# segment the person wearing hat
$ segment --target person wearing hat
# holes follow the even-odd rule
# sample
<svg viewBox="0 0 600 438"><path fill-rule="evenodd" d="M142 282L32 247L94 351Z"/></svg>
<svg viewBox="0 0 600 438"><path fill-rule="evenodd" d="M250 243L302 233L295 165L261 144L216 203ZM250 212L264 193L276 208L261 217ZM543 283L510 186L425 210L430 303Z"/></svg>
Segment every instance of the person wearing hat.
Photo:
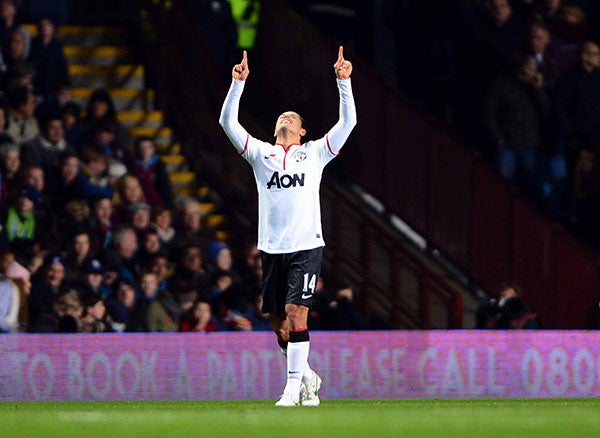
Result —
<svg viewBox="0 0 600 438"><path fill-rule="evenodd" d="M83 295L90 294L98 294L102 295L101 287L105 270L102 262L98 258L90 257L83 261L80 272L80 279L75 288Z"/></svg>
<svg viewBox="0 0 600 438"><path fill-rule="evenodd" d="M20 330L20 325L25 323L22 310L29 294L31 285L30 280L30 272L24 267L16 261L11 253L6 253L3 258L8 257L12 259L7 265L0 280L0 332L16 332Z"/></svg>

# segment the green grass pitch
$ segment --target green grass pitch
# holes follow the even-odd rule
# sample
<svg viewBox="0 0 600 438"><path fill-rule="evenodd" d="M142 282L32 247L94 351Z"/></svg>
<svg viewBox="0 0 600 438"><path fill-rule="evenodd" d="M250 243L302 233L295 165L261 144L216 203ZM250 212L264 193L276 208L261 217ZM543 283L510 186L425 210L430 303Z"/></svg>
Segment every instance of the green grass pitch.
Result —
<svg viewBox="0 0 600 438"><path fill-rule="evenodd" d="M269 438L289 436L324 437L467 437L476 436L495 437L585 437L600 436L600 399L461 399L361 400L323 400L320 407L275 408L273 401L131 402L62 402L0 403L0 434L3 438L14 437L232 437L255 437Z"/></svg>

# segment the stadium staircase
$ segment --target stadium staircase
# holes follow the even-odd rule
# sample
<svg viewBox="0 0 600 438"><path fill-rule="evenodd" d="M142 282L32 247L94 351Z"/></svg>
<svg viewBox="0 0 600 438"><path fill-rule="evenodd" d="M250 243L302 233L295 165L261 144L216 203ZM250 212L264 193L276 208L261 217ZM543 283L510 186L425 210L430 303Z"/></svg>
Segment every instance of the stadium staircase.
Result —
<svg viewBox="0 0 600 438"><path fill-rule="evenodd" d="M57 29L58 38L62 41L67 58L72 81L71 96L84 110L90 96L96 88L107 88L114 101L119 122L126 128L131 140L139 136L149 136L154 140L161 159L166 165L175 196L196 196L200 201L203 214L204 225L214 229L218 239L225 241L230 241L226 214L221 213L219 196L205 184L198 182L197 174L191 169L171 126L166 125L163 111L155 109L155 98L154 91L146 86L146 70L144 65L138 61L138 57L130 42L128 34L122 26L110 25L64 25ZM38 31L34 25L27 25L27 29L34 35Z"/></svg>

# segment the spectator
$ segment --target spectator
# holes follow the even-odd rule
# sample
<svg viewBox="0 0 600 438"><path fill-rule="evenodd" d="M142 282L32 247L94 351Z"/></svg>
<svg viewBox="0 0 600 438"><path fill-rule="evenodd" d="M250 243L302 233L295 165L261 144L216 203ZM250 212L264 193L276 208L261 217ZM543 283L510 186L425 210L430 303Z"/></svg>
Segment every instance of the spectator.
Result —
<svg viewBox="0 0 600 438"><path fill-rule="evenodd" d="M136 232L138 238L138 242L142 242L148 230L151 230L151 214L150 212L151 208L148 204L141 202L130 204L128 210L128 217L127 215L128 222Z"/></svg>
<svg viewBox="0 0 600 438"><path fill-rule="evenodd" d="M213 316L210 304L206 301L198 300L194 304L190 310L183 318L180 324L179 331L184 332L199 332L208 333L216 331L218 329L216 320Z"/></svg>
<svg viewBox="0 0 600 438"><path fill-rule="evenodd" d="M81 318L83 314L83 307L79 295L76 291L72 290L58 297L55 304L55 309L58 320L54 331L61 333L75 333L81 331Z"/></svg>
<svg viewBox="0 0 600 438"><path fill-rule="evenodd" d="M142 234L140 239L142 243L140 254L140 260L143 265L146 266L149 264L155 255L164 253L159 235L157 231L153 228L147 228Z"/></svg>
<svg viewBox="0 0 600 438"><path fill-rule="evenodd" d="M113 213L113 208L111 198L104 196L97 196L92 202L92 215L89 226L92 243L92 248L95 253L100 254L109 248L111 242L114 229L114 223L112 219Z"/></svg>
<svg viewBox="0 0 600 438"><path fill-rule="evenodd" d="M121 144L128 144L126 136L120 124L118 122L114 102L107 89L99 88L93 92L88 101L83 122L84 137L86 142L93 142L95 133L100 126L105 123L112 124L114 134L117 141Z"/></svg>
<svg viewBox="0 0 600 438"><path fill-rule="evenodd" d="M120 141L117 135L117 126L116 122L105 120L98 123L92 133L92 144L95 149L105 155L112 160L115 160L119 162L126 162L130 160L130 154L125 144Z"/></svg>
<svg viewBox="0 0 600 438"><path fill-rule="evenodd" d="M87 261L93 259L93 254L91 246L90 236L88 231L84 229L75 229L69 239L66 252L65 259L67 270L67 280L71 283L77 281L85 269Z"/></svg>
<svg viewBox="0 0 600 438"><path fill-rule="evenodd" d="M116 292L112 296L107 299L106 304L107 313L112 323L113 330L117 332L123 332L128 324L130 315L134 307L136 299L136 292L132 284L122 280L118 285Z"/></svg>
<svg viewBox="0 0 600 438"><path fill-rule="evenodd" d="M204 265L206 270L209 274L218 271L230 273L234 281L239 282L239 277L233 268L233 260L231 251L229 247L225 242L219 241L213 241L208 246L206 250L206 262Z"/></svg>
<svg viewBox="0 0 600 438"><path fill-rule="evenodd" d="M8 44L5 51L3 53L9 76L13 70L20 68L24 65L27 65L33 71L33 66L27 61L28 59L30 47L30 37L27 31L23 27L19 27L12 30L8 36Z"/></svg>
<svg viewBox="0 0 600 438"><path fill-rule="evenodd" d="M120 280L119 271L119 265L113 260L109 256L105 256L102 260L104 271L99 289L103 299L109 298L113 295L117 288Z"/></svg>
<svg viewBox="0 0 600 438"><path fill-rule="evenodd" d="M16 0L0 0L0 42L2 49L2 53L8 53L9 37L14 30L21 29L21 23L18 14L18 9ZM28 32L24 32L26 52L27 53L31 38Z"/></svg>
<svg viewBox="0 0 600 438"><path fill-rule="evenodd" d="M112 327L110 323L107 319L106 308L102 296L98 295L91 295L83 297L83 303L84 311L81 319L82 323L81 331L84 332L92 333L113 332Z"/></svg>
<svg viewBox="0 0 600 438"><path fill-rule="evenodd" d="M131 173L136 176L139 180L148 203L152 206L164 205L170 208L173 204L173 197L171 184L164 164L158 156L154 142L150 137L138 137L134 144L134 159L130 166Z"/></svg>
<svg viewBox="0 0 600 438"><path fill-rule="evenodd" d="M57 171L59 166L61 155L70 148L64 137L63 123L59 114L48 118L44 123L42 132L30 141L24 143L21 150L21 156L24 166L42 166L47 175Z"/></svg>
<svg viewBox="0 0 600 438"><path fill-rule="evenodd" d="M68 144L72 145L76 150L80 150L83 144L83 130L81 122L81 107L75 101L68 101L61 109L63 123L65 134L65 138Z"/></svg>
<svg viewBox="0 0 600 438"><path fill-rule="evenodd" d="M197 199L190 197L185 197L178 201L177 206L179 217L178 226L176 226L176 246L180 246L192 241L196 243L203 249L207 247L209 243L215 240L215 235L213 231L209 229L205 229L202 224L202 215L199 203Z"/></svg>
<svg viewBox="0 0 600 438"><path fill-rule="evenodd" d="M151 332L178 332L181 315L192 306L197 297L196 290L189 289L180 291L177 297L168 289L160 291L156 300L150 303L147 310L147 323L148 327Z"/></svg>
<svg viewBox="0 0 600 438"><path fill-rule="evenodd" d="M26 305L31 286L30 279L30 272L24 267L14 260L14 254L6 253L2 255L3 268L3 278L0 278L0 332L16 332L21 330L26 324L26 316L23 311L24 305ZM10 258L11 262L7 262Z"/></svg>
<svg viewBox="0 0 600 438"><path fill-rule="evenodd" d="M60 217L64 214L64 207L71 201L84 199L84 189L82 181L78 176L80 163L78 156L72 151L68 150L60 155L58 172L54 172L50 173L47 181L47 194L50 201L50 205L54 207L54 212L55 216Z"/></svg>
<svg viewBox="0 0 600 438"><path fill-rule="evenodd" d="M170 280L173 273L172 268L169 257L164 253L159 253L154 255L149 262L148 268L152 272L157 276L158 285L159 289L167 289L169 285Z"/></svg>
<svg viewBox="0 0 600 438"><path fill-rule="evenodd" d="M529 25L527 40L527 49L530 54L534 55L538 64L538 69L542 75L547 89L552 92L554 90L559 77L567 71L572 69L577 63L577 55L578 45L571 43L567 43L559 40L559 38L552 36L549 27L542 21L535 21Z"/></svg>
<svg viewBox="0 0 600 438"><path fill-rule="evenodd" d="M35 99L32 90L26 87L17 87L8 91L9 112L7 133L14 139L15 143L20 145L32 140L38 136L40 131L37 120L34 116L35 108Z"/></svg>
<svg viewBox="0 0 600 438"><path fill-rule="evenodd" d="M141 273L140 282L140 288L142 292L141 297L135 300L134 306L130 313L126 331L131 332L149 332L147 314L148 306L157 299L160 290L159 287L158 277L154 272L146 271Z"/></svg>
<svg viewBox="0 0 600 438"><path fill-rule="evenodd" d="M83 151L81 155L83 163L83 167L78 176L84 191L84 195L86 199L93 199L100 196L105 197L109 197L113 196L114 192L113 188L109 185L108 166L107 157L94 149L88 148Z"/></svg>
<svg viewBox="0 0 600 438"><path fill-rule="evenodd" d="M56 220L58 237L57 238L61 245L68 240L73 230L87 230L91 215L91 211L88 203L82 200L72 200L67 203L64 208L64 214Z"/></svg>
<svg viewBox="0 0 600 438"><path fill-rule="evenodd" d="M39 229L39 224L36 215L35 208L41 199L38 191L32 186L25 186L19 193L15 203L9 206L4 219L6 239L9 242L19 241L23 240L27 241L31 241L35 240L39 233L45 231Z"/></svg>
<svg viewBox="0 0 600 438"><path fill-rule="evenodd" d="M81 296L98 295L102 295L102 290L101 288L105 271L104 267L101 261L97 258L88 257L83 262L78 272L78 278L73 281L77 285L77 289Z"/></svg>
<svg viewBox="0 0 600 438"><path fill-rule="evenodd" d="M130 205L135 203L146 202L146 200L139 180L134 176L126 174L117 181L117 185L113 200L113 204L115 208L116 219L120 221L122 220L126 220L128 211L127 210Z"/></svg>
<svg viewBox="0 0 600 438"><path fill-rule="evenodd" d="M32 281L31 294L29 304L29 313L30 317L29 332L55 332L59 317L54 306L58 297L65 293L69 290L65 281L65 262L61 255L54 253L47 256L41 275Z"/></svg>
<svg viewBox="0 0 600 438"><path fill-rule="evenodd" d="M569 3L563 3L559 11L557 19L552 24L552 32L564 40L576 43L581 43L589 36L590 28L585 13L581 7L575 4Z"/></svg>
<svg viewBox="0 0 600 438"><path fill-rule="evenodd" d="M0 196L0 200L4 203L14 197L20 188L22 177L22 169L19 149L19 146L15 144L5 144L0 150L0 173L1 177Z"/></svg>
<svg viewBox="0 0 600 438"><path fill-rule="evenodd" d="M209 292L209 277L203 267L202 250L198 244L191 242L180 250L180 254L172 280L172 284L177 284L182 283L191 284L198 293L200 297L204 298L208 296Z"/></svg>
<svg viewBox="0 0 600 438"><path fill-rule="evenodd" d="M13 138L9 135L7 131L8 113L8 108L4 98L0 98L0 147L6 144L14 143Z"/></svg>
<svg viewBox="0 0 600 438"><path fill-rule="evenodd" d="M214 314L216 318L217 330L222 331L252 331L253 329L252 324L248 317L235 307L233 296L227 292L220 294L213 303Z"/></svg>
<svg viewBox="0 0 600 438"><path fill-rule="evenodd" d="M69 85L71 81L69 75L67 61L61 42L56 37L54 23L48 18L42 18L37 22L38 35L32 39L29 60L33 63L36 73L34 80L34 88L37 95L47 95L53 93L58 86L62 86Z"/></svg>
<svg viewBox="0 0 600 438"><path fill-rule="evenodd" d="M600 130L600 47L595 41L585 41L581 47L579 67L564 74L559 80L556 90L555 105L559 139L558 150L566 154L566 160L570 176L572 174L577 157L582 150L597 147Z"/></svg>
<svg viewBox="0 0 600 438"><path fill-rule="evenodd" d="M540 161L540 150L542 146L542 137L551 109L551 104L541 75L537 70L537 64L533 55L521 54L515 58L512 71L507 74L499 76L490 88L485 100L483 115L486 127L493 145L496 149L496 162L501 174L510 181L517 183L534 195L539 195L541 182Z"/></svg>
<svg viewBox="0 0 600 438"><path fill-rule="evenodd" d="M270 314L262 312L262 303L263 305L262 293L258 293L255 297L251 302L250 306L243 311L244 315L246 315L250 322L254 331L265 331L272 330L272 327Z"/></svg>
<svg viewBox="0 0 600 438"><path fill-rule="evenodd" d="M355 302L353 289L347 285L336 289L333 299L328 303L328 312L326 313L327 325L329 330L364 330L369 328L368 323L361 314Z"/></svg>
<svg viewBox="0 0 600 438"><path fill-rule="evenodd" d="M593 150L589 149L583 149L579 154L575 165L574 178L574 185L575 205L573 211L572 224L576 233L582 238L595 248L600 248L600 229L597 227L600 219L600 170L597 153Z"/></svg>
<svg viewBox="0 0 600 438"><path fill-rule="evenodd" d="M172 250L173 243L175 236L175 230L172 225L173 218L172 217L172 213L170 209L164 206L156 206L152 212L152 223L158 234L161 241L161 245L168 251Z"/></svg>
<svg viewBox="0 0 600 438"><path fill-rule="evenodd" d="M478 307L476 314L476 328L485 329L536 329L540 328L537 314L531 312L522 297L522 294L519 287L513 284L506 284L500 288L497 299L490 299L482 302Z"/></svg>
<svg viewBox="0 0 600 438"><path fill-rule="evenodd" d="M134 286L137 292L138 288L136 281L139 275L140 269L138 254L138 241L136 231L130 226L122 223L115 231L113 237L113 250L107 255L112 258L119 267L119 274L120 280L128 282Z"/></svg>

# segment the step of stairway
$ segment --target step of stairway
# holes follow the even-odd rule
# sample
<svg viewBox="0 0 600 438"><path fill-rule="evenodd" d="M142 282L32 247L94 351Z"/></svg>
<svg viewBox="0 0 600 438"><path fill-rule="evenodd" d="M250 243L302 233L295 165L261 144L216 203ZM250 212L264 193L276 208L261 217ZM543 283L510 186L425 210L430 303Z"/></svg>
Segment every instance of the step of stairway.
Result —
<svg viewBox="0 0 600 438"><path fill-rule="evenodd" d="M103 66L114 66L122 64L136 64L136 58L135 52L128 47L115 45L95 46L87 46L67 45L63 48L69 64L87 64Z"/></svg>
<svg viewBox="0 0 600 438"><path fill-rule="evenodd" d="M145 88L145 70L143 65L137 64L126 64L111 66L107 66L83 64L72 64L68 67L71 78L73 87L113 88L131 88L140 89Z"/></svg>
<svg viewBox="0 0 600 438"><path fill-rule="evenodd" d="M121 88L110 88L108 90L115 104L116 111L129 110L149 110L153 108L154 94L153 90L141 90ZM81 105L85 108L90 97L94 90L94 88L86 87L84 88L72 88L71 93L72 99Z"/></svg>
<svg viewBox="0 0 600 438"><path fill-rule="evenodd" d="M98 25L63 25L57 27L56 32L58 39L65 45L79 45L88 46L111 45L117 45L121 44L128 39L127 31L121 27ZM33 36L37 35L37 25L28 23L22 26Z"/></svg>
<svg viewBox="0 0 600 438"><path fill-rule="evenodd" d="M128 133L131 138L142 137L151 137L156 145L170 145L173 140L173 130L169 127L161 127L157 128L136 126L134 127L128 128Z"/></svg>
<svg viewBox="0 0 600 438"><path fill-rule="evenodd" d="M189 171L185 172L173 172L169 174L169 178L172 185L180 187L183 186L189 186L196 183L196 173Z"/></svg>
<svg viewBox="0 0 600 438"><path fill-rule="evenodd" d="M154 129L162 127L164 123L164 119L162 111L124 110L117 112L117 118L122 125L127 128L139 127L154 128Z"/></svg>
<svg viewBox="0 0 600 438"><path fill-rule="evenodd" d="M159 156L161 160L164 164L166 168L168 173L177 172L184 172L189 171L186 159L183 155L167 154L163 154Z"/></svg>

